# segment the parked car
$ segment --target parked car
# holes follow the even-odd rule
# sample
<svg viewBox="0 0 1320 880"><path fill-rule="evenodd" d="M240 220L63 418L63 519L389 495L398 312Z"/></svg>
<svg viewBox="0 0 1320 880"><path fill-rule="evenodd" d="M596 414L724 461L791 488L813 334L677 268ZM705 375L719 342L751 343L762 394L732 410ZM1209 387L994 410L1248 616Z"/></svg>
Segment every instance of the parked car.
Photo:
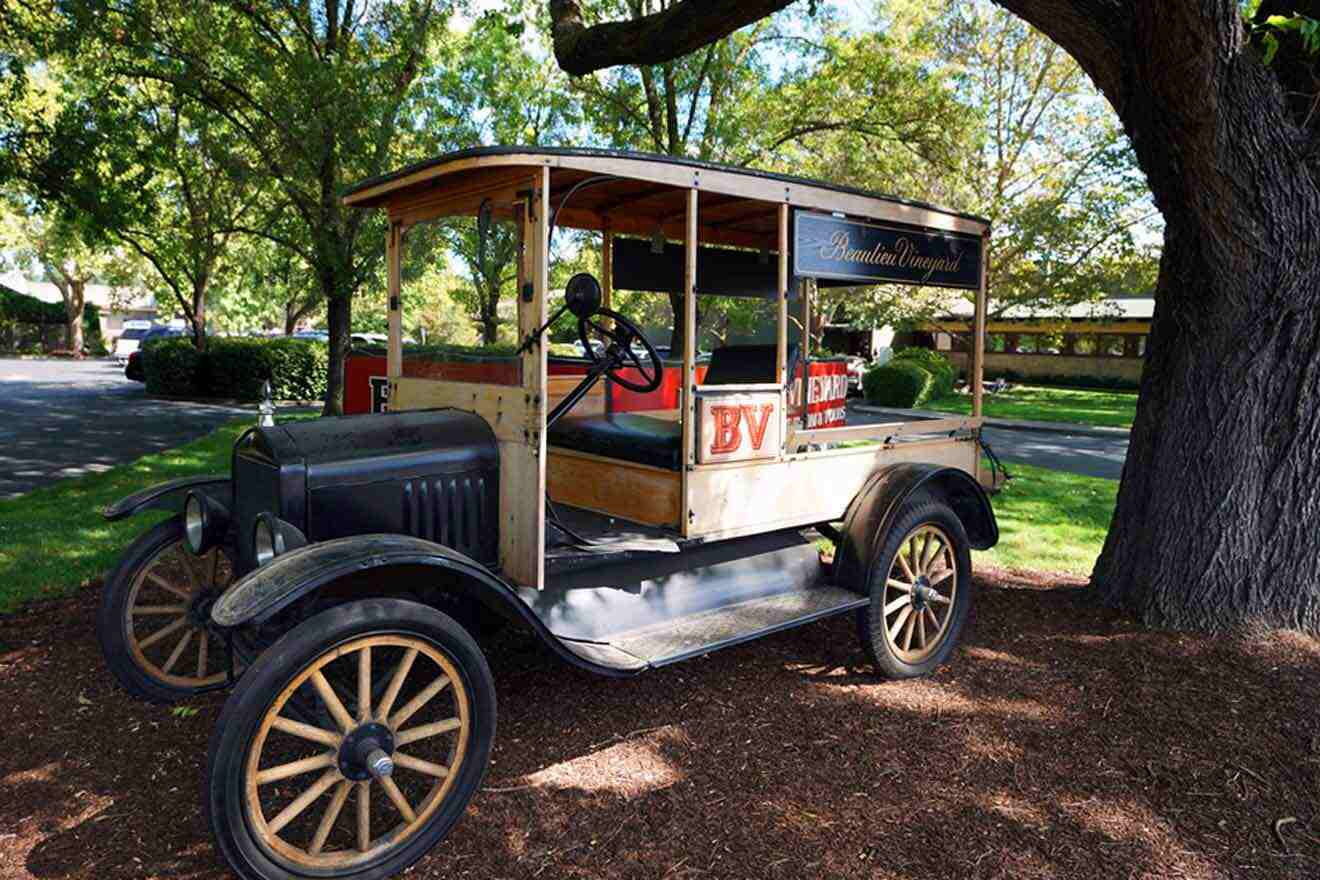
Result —
<svg viewBox="0 0 1320 880"><path fill-rule="evenodd" d="M137 339L133 349L124 361L126 378L133 381L145 382L145 375L142 360L143 351L146 344L151 341L157 339L177 337L188 335L188 331L181 328L167 327L153 327L145 332Z"/></svg>
<svg viewBox="0 0 1320 880"><path fill-rule="evenodd" d="M151 321L141 320L130 320L125 322L124 328L114 344L112 354L120 366L125 366L130 355L139 349L141 342L155 325Z"/></svg>

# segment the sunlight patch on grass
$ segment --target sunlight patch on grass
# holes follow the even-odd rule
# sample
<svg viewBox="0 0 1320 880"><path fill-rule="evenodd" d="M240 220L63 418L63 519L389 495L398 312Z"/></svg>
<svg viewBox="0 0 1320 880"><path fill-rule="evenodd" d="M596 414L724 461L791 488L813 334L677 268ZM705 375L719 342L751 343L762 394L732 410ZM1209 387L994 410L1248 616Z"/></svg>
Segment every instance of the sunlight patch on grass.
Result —
<svg viewBox="0 0 1320 880"><path fill-rule="evenodd" d="M989 551L975 553L975 559L1006 568L1058 571L1088 576L1102 547L1112 515L1118 485L1117 481L1073 474L1014 463L1009 468L1014 477L992 500L1000 531L1000 542Z"/></svg>
<svg viewBox="0 0 1320 880"><path fill-rule="evenodd" d="M0 500L0 613L13 611L29 601L63 597L90 581L108 574L124 549L141 533L169 515L164 511L150 511L111 524L100 515L106 505L150 485L177 477L215 473L228 474L231 444L251 421L235 421L191 443L84 477L63 480L15 498Z"/></svg>
<svg viewBox="0 0 1320 880"><path fill-rule="evenodd" d="M1020 385L998 394L985 396L984 416L991 418L1074 423L1106 427L1131 427L1135 414L1137 395L1131 392L1103 391ZM963 414L971 413L971 398L969 394L957 393L929 401L925 409Z"/></svg>

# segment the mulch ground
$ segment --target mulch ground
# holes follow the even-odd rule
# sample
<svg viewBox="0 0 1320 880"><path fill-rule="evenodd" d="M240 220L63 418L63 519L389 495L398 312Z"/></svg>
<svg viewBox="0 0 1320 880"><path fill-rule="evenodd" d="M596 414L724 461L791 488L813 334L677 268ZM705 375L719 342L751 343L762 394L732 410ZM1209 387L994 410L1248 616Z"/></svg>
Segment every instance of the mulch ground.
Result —
<svg viewBox="0 0 1320 880"><path fill-rule="evenodd" d="M595 679L559 663L519 634L502 636L490 647L502 714L494 761L484 788L450 838L410 872L413 877L516 877L1221 878L1317 878L1320 870L1320 642L1288 632L1209 638L1152 631L1085 603L1084 591L1026 584L983 573L972 630L952 663L928 680L880 682L864 666L850 619L834 619L623 682ZM101 664L91 626L97 591L0 621L0 878L225 877L201 816L199 790L207 738L222 698L199 701L190 715L134 702L119 693Z"/></svg>

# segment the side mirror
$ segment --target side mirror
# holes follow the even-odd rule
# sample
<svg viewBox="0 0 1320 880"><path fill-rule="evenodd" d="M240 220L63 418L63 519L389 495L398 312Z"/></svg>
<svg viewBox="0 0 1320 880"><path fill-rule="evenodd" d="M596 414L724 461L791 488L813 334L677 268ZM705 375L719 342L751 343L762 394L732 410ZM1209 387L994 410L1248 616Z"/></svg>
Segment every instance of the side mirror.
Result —
<svg viewBox="0 0 1320 880"><path fill-rule="evenodd" d="M600 309L603 298L602 288L597 279L589 273L582 272L576 274L569 279L565 288L565 306L579 319L589 318Z"/></svg>

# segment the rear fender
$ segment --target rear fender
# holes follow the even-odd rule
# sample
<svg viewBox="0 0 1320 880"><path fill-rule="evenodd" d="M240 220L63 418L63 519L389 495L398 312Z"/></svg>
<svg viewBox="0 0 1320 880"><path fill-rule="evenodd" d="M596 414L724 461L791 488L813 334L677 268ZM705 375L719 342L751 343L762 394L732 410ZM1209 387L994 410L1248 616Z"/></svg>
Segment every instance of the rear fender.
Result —
<svg viewBox="0 0 1320 880"><path fill-rule="evenodd" d="M227 629L261 624L299 599L353 575L369 571L388 584L391 573L412 577L419 569L429 572L445 584L445 590L477 601L492 612L525 625L554 653L576 666L603 675L622 678L640 670L622 670L594 663L565 647L519 597L514 588L486 566L450 548L423 539L405 535L375 534L336 539L292 550L240 579L227 589L211 609L212 623Z"/></svg>
<svg viewBox="0 0 1320 880"><path fill-rule="evenodd" d="M184 477L156 484L120 499L104 509L103 516L110 521L116 521L149 509L156 509L182 513L185 499L189 491L198 491L218 502L226 509L232 509L232 484L228 475L210 475Z"/></svg>
<svg viewBox="0 0 1320 880"><path fill-rule="evenodd" d="M871 570L888 531L908 501L920 491L936 496L948 503L962 523L972 548L985 551L998 542L997 522L986 492L973 477L960 469L925 463L901 463L879 469L871 475L847 508L836 551L833 574L836 584L863 591L870 582Z"/></svg>

